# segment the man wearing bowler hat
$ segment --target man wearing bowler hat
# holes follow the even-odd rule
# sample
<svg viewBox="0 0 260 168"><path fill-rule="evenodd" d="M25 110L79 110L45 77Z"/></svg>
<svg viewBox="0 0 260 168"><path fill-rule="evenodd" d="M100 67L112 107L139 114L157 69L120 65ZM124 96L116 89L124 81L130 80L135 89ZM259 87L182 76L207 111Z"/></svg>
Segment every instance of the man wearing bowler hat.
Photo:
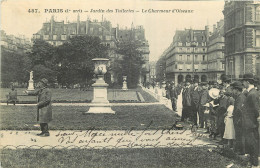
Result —
<svg viewBox="0 0 260 168"><path fill-rule="evenodd" d="M39 81L37 87L38 85L39 89L36 94L38 95L37 112L37 121L41 122L40 123L41 131L42 132L36 135L40 136L47 136L51 135L49 133L48 123L52 120L52 114L51 95L51 91L47 88L48 84L48 80L45 78L44 78Z"/></svg>
<svg viewBox="0 0 260 168"><path fill-rule="evenodd" d="M244 74L243 79L243 84L247 90L247 94L244 105L245 110L242 114L242 124L245 134L245 142L246 152L249 153L250 157L250 164L253 166L258 166L259 143L259 139L258 124L257 118L259 117L260 108L259 99L259 95L255 89L254 86L255 81L253 75L254 74L249 73L248 74Z"/></svg>
<svg viewBox="0 0 260 168"><path fill-rule="evenodd" d="M235 99L233 115L233 120L235 131L235 143L234 148L235 152L241 155L244 155L245 153L244 136L242 124L242 113L246 112L245 111L244 107L244 103L246 98L245 94L242 93L244 87L242 83L243 82L237 81L231 84L233 92L233 95Z"/></svg>

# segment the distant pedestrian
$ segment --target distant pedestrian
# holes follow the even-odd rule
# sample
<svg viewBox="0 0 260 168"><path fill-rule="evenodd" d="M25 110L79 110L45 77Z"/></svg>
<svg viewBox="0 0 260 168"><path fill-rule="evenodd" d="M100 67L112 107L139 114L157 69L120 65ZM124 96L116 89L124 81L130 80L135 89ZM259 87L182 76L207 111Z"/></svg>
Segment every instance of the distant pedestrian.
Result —
<svg viewBox="0 0 260 168"><path fill-rule="evenodd" d="M199 109L200 95L200 90L199 86L198 82L199 84L198 80L194 80L194 82L191 92L191 104L192 108L191 115L191 119L193 122L193 124L197 126L197 117Z"/></svg>
<svg viewBox="0 0 260 168"><path fill-rule="evenodd" d="M170 95L172 106L173 111L177 111L177 105L178 93L178 89L177 91L178 88L173 85L175 84L172 80L171 85Z"/></svg>
<svg viewBox="0 0 260 168"><path fill-rule="evenodd" d="M15 90L14 86L11 86L11 90L7 96L7 106L9 103L13 103L13 105L15 105L18 99L17 98L17 90Z"/></svg>
<svg viewBox="0 0 260 168"><path fill-rule="evenodd" d="M199 108L199 122L200 128L204 128L204 122L205 124L206 120L204 120L204 112L206 109L206 105L205 107L206 103L210 102L209 101L209 95L208 91L207 84L206 82L201 82L200 84L202 89L201 89L200 93Z"/></svg>
<svg viewBox="0 0 260 168"><path fill-rule="evenodd" d="M192 86L191 88L191 83L188 79L188 81L186 81L186 84L184 88L183 87L182 98L182 106L183 104L182 114L181 121L185 121L184 120L189 118L190 119L191 119L191 115L190 117L192 111L191 98L191 94Z"/></svg>
<svg viewBox="0 0 260 168"><path fill-rule="evenodd" d="M253 77L253 74L249 73L250 74L244 74L243 79L243 84L247 90L247 95L245 101L244 107L245 109L243 114L242 112L242 126L244 130L245 136L245 144L246 152L249 153L250 157L250 164L253 166L258 166L259 145L259 134L258 129L259 125L257 119L259 116L260 110L259 97L259 93L255 90L254 85L255 81Z"/></svg>

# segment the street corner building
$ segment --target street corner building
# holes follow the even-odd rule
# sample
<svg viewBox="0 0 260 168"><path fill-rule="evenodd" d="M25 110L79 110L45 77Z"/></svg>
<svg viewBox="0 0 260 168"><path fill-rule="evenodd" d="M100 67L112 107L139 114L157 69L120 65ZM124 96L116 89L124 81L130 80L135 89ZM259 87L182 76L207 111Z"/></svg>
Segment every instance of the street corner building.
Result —
<svg viewBox="0 0 260 168"><path fill-rule="evenodd" d="M232 1L230 2L226 2L224 8L223 12L224 16L224 24L225 50L226 74L232 79L237 79L242 78L244 73L252 73L260 78L260 1Z"/></svg>

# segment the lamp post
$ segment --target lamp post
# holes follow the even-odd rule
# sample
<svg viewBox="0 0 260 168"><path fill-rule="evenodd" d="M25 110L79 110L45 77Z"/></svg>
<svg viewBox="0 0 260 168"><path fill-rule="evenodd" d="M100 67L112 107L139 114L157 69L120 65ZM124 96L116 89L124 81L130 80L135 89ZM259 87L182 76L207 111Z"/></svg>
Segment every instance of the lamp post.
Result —
<svg viewBox="0 0 260 168"><path fill-rule="evenodd" d="M195 56L195 52L194 49L196 46L196 42L194 41L191 42L191 47L193 48L192 57L192 72L193 80L195 78L194 74L195 70L195 64L194 66L195 62L195 58L194 60Z"/></svg>

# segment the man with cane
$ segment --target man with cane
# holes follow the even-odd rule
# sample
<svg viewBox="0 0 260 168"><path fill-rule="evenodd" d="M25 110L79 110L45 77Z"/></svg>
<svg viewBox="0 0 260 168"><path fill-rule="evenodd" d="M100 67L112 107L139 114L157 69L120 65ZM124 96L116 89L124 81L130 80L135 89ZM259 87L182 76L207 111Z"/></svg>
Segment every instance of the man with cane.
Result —
<svg viewBox="0 0 260 168"><path fill-rule="evenodd" d="M52 119L52 114L51 95L51 91L47 88L48 84L48 80L45 78L44 78L40 80L37 85L38 89L34 94L38 96L37 99L37 122L41 123L40 124L41 129L41 133L37 134L38 136L42 136L42 137L46 136L50 136L49 131L48 124Z"/></svg>

